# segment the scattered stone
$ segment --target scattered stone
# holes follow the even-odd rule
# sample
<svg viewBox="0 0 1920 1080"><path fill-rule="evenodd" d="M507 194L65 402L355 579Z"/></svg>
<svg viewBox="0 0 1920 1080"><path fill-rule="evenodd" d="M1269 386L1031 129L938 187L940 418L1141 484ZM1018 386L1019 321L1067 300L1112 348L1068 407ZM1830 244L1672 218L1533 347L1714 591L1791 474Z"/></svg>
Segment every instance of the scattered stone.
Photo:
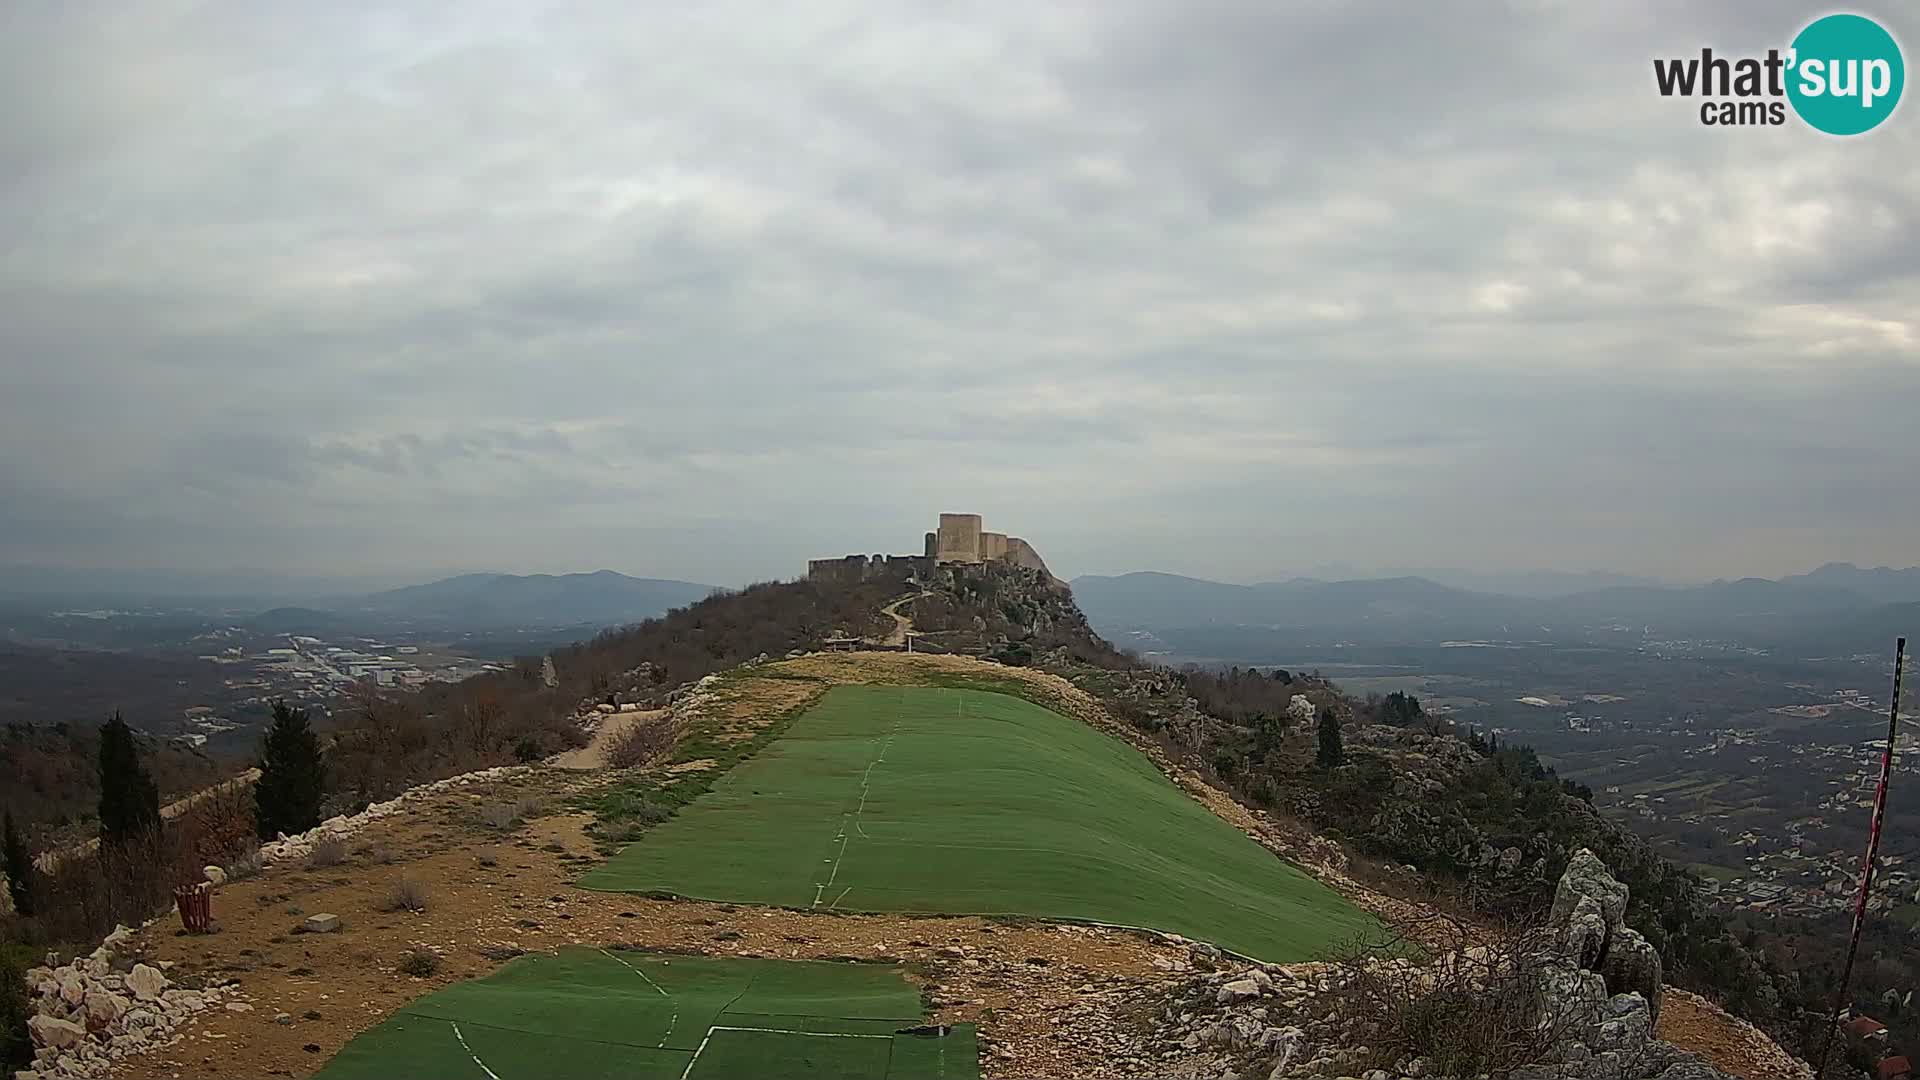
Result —
<svg viewBox="0 0 1920 1080"><path fill-rule="evenodd" d="M153 1001L166 988L168 981L158 969L143 963L135 965L125 979L126 986L136 999L143 1001Z"/></svg>
<svg viewBox="0 0 1920 1080"><path fill-rule="evenodd" d="M57 1049L74 1046L87 1037L87 1029L78 1024L46 1015L35 1015L29 1019L27 1025L34 1042L37 1046Z"/></svg>
<svg viewBox="0 0 1920 1080"><path fill-rule="evenodd" d="M307 917L302 925L302 930L307 933L321 934L339 932L342 927L342 921L339 915L332 913L317 913Z"/></svg>

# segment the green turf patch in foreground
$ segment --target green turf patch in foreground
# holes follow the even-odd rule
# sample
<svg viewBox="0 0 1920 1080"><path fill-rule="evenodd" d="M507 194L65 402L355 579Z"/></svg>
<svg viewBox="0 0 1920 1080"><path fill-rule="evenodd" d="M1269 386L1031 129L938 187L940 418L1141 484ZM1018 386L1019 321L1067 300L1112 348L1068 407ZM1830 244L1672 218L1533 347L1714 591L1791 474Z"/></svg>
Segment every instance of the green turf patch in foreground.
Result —
<svg viewBox="0 0 1920 1080"><path fill-rule="evenodd" d="M1276 857L1180 791L1132 747L1063 716L1009 695L951 688L851 686L836 688L767 748L735 768L711 790L581 880L583 887L822 910L1024 915L1129 925L1179 932L1276 963L1309 958L1335 942L1379 932L1376 923L1337 894Z"/></svg>
<svg viewBox="0 0 1920 1080"><path fill-rule="evenodd" d="M477 1080L561 1077L615 1080L825 1080L973 1080L978 1077L976 1034L965 1024L940 1033L911 1033L923 1024L920 996L895 967L862 964L682 956L575 948L557 954L520 957L485 979L460 983L415 1001L344 1047L318 1075L318 1080L388 1080L395 1077L473 1078Z"/></svg>

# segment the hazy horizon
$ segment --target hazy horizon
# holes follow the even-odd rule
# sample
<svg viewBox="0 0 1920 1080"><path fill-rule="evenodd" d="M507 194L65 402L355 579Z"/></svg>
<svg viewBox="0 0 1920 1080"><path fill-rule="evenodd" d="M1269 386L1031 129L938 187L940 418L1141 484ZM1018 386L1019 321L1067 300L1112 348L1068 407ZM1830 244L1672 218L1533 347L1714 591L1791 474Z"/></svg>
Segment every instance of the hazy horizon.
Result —
<svg viewBox="0 0 1920 1080"><path fill-rule="evenodd" d="M939 510L971 511L1033 544L1062 576L1152 570L1252 583L1328 562L1508 572L1558 564L1677 581L1802 573L1829 561L1909 566L1920 527L1920 442L1904 437L1920 409L1920 107L1910 101L1869 136L1831 139L1800 125L1713 130L1653 87L1654 57L1765 52L1826 8L1789 2L1282 6L1209 0L1192 4L698 6L338 5L10 5L0 17L0 564L156 568L417 581L465 570L620 572L725 585L800 574L808 557L916 549ZM1909 45L1920 43L1920 16L1909 4L1859 4Z"/></svg>
<svg viewBox="0 0 1920 1080"><path fill-rule="evenodd" d="M338 599L468 575L551 576L586 575L609 570L634 578L682 581L733 589L766 580L791 580L804 576L804 558L791 572L738 580L699 580L635 567L591 566L546 568L482 567L430 569L375 575L285 573L256 568L204 571L168 568L26 566L0 563L0 596L35 596L48 600L87 593L187 600L197 597L285 597ZM1355 566L1348 564L1324 564L1238 579L1200 570L1176 570L1147 566L1115 571L1074 571L1053 567L1062 578L1117 577L1132 574L1163 574L1233 585L1279 584L1295 579L1338 581L1423 577L1465 590L1520 595L1586 591L1620 583L1682 588L1760 575L1725 574L1702 578L1659 578L1601 570L1562 570L1531 568L1479 571L1458 567ZM1772 578L1808 573L1820 567L1810 565ZM1920 568L1857 565L1863 570ZM1513 587L1527 578L1530 588Z"/></svg>

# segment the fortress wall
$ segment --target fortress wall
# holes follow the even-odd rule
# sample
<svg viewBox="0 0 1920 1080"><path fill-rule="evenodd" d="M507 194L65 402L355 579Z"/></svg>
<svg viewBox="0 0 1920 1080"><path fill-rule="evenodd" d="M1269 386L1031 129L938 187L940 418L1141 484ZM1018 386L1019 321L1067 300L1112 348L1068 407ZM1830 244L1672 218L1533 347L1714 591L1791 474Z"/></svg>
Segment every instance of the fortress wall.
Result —
<svg viewBox="0 0 1920 1080"><path fill-rule="evenodd" d="M989 532L982 532L981 537L981 543L980 554L983 561L992 561L1004 559L1008 553L1008 537L1004 534Z"/></svg>
<svg viewBox="0 0 1920 1080"><path fill-rule="evenodd" d="M943 562L959 562L976 563L981 561L981 544L982 520L979 514L953 514L943 513L939 516L937 560Z"/></svg>
<svg viewBox="0 0 1920 1080"><path fill-rule="evenodd" d="M825 583L854 584L888 575L902 570L923 577L931 573L934 565L933 559L920 555L855 554L837 558L808 560L808 580Z"/></svg>
<svg viewBox="0 0 1920 1080"><path fill-rule="evenodd" d="M816 582L857 583L865 576L868 561L866 555L851 555L840 558L808 560L808 579Z"/></svg>
<svg viewBox="0 0 1920 1080"><path fill-rule="evenodd" d="M1005 561L1051 575L1046 565L1034 548L1021 538L1009 537L1006 541Z"/></svg>
<svg viewBox="0 0 1920 1080"><path fill-rule="evenodd" d="M933 531L925 532L924 541L924 557L930 560L936 559L938 555L938 533Z"/></svg>

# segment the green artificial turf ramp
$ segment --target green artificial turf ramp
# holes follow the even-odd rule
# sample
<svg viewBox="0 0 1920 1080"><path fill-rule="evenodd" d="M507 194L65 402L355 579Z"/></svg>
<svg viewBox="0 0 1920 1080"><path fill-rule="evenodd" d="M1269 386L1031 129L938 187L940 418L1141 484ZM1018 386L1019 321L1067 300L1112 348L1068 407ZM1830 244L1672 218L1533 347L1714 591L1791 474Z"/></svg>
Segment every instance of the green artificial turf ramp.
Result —
<svg viewBox="0 0 1920 1080"><path fill-rule="evenodd" d="M924 1024L919 993L892 966L685 956L575 948L553 955L518 958L487 978L461 983L421 998L345 1046L317 1076L323 1080L386 1080L393 1077L471 1077L477 1080L556 1076L632 1080L762 1080L839 1077L851 1080L975 1080L977 1051L973 1029L961 1026L938 1038L909 1033Z"/></svg>
<svg viewBox="0 0 1920 1080"><path fill-rule="evenodd" d="M1277 858L1176 788L1134 749L1089 727L1016 697L979 691L920 687L838 686L775 741L695 801L581 880L584 887L825 910L1027 915L1138 926L1178 932L1276 963L1307 959L1339 940L1377 932L1377 923L1329 889Z"/></svg>

